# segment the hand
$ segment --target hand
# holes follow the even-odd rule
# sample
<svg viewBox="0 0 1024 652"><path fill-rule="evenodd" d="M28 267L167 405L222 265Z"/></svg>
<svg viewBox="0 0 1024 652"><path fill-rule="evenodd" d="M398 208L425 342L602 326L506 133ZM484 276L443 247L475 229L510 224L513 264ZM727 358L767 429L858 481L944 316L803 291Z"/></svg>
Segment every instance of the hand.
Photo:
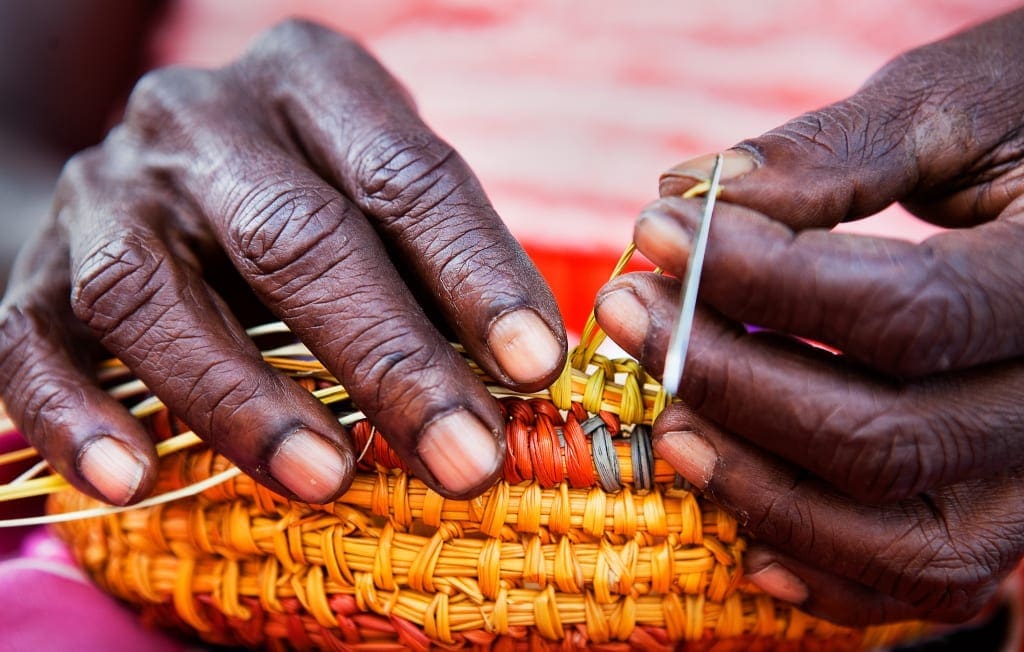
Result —
<svg viewBox="0 0 1024 652"><path fill-rule="evenodd" d="M851 98L799 118L729 151L702 278L701 301L681 388L682 403L670 407L655 424L656 450L692 483L739 518L754 539L746 560L749 579L770 593L835 621L857 624L912 618L960 621L979 611L1024 552L1024 272L1024 40L1024 12L1017 12L944 41L908 53L887 65ZM601 291L596 314L605 331L659 375L678 302L679 282L647 273L616 279ZM653 262L681 277L702 202L677 196L710 173L711 157L701 157L663 175L660 199L645 210L634 228L637 245ZM831 232L831 226L879 211L896 200L925 220L955 228L919 244ZM842 352L836 356L795 338L818 341ZM741 324L753 324L768 330L750 333Z"/></svg>
<svg viewBox="0 0 1024 652"><path fill-rule="evenodd" d="M501 222L465 161L423 124L402 87L357 43L315 25L290 21L266 32L243 58L220 70L162 69L142 78L129 100L124 120L101 145L72 158L61 175L52 217L20 258L0 313L0 393L21 430L59 472L84 492L117 504L135 501L152 490L157 462L153 445L139 423L99 388L92 370L97 355L116 355L205 440L268 488L312 502L330 501L348 487L356 454L345 431L328 410L297 385L264 363L235 315L261 303L291 328L343 383L414 473L445 496L470 496L487 487L499 471L505 444L497 405L424 312L435 312L489 374L510 387L527 390L543 387L559 375L565 356L565 333L550 290Z"/></svg>

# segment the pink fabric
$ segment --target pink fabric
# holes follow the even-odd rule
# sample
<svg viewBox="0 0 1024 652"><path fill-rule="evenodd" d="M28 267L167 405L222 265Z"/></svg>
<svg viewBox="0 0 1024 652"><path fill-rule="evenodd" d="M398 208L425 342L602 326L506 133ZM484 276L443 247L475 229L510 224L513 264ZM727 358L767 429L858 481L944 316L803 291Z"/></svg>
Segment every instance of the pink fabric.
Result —
<svg viewBox="0 0 1024 652"><path fill-rule="evenodd" d="M118 650L137 650L151 652L184 652L184 645L162 634L147 630L140 625L132 612L102 593L73 566L45 558L25 556L0 564L0 652L31 652L52 651L104 652Z"/></svg>
<svg viewBox="0 0 1024 652"><path fill-rule="evenodd" d="M115 650L134 650L160 652L182 652L187 647L163 634L142 628L131 610L112 599L89 581L75 565L69 550L45 528L1 528L0 533L0 652L30 652L55 651L105 652ZM42 501L33 500L0 504L0 520L43 513ZM19 434L8 431L0 409L0 453L22 448L26 444ZM0 467L0 482L8 482L31 464Z"/></svg>
<svg viewBox="0 0 1024 652"><path fill-rule="evenodd" d="M13 554L17 554L25 537L34 531L30 528L0 528L0 560ZM0 518L13 518L33 515L42 511L42 500L33 500L10 503L0 503ZM0 454L24 448L27 444L20 434L12 431L9 422L4 419L0 409ZM7 465L0 466L0 483L10 482L32 464ZM0 599L2 599L3 588L0 584Z"/></svg>

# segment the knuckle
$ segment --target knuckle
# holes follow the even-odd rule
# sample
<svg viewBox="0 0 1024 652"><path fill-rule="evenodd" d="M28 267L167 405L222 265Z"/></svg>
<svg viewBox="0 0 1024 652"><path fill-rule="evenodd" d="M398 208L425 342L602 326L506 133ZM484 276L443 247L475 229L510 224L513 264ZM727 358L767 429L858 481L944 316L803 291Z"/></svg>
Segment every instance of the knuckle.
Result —
<svg viewBox="0 0 1024 652"><path fill-rule="evenodd" d="M790 121L768 134L796 146L804 155L808 154L834 168L845 168L851 166L878 166L881 160L898 153L905 140L904 135L908 119L913 115L914 102L882 102L874 95L859 94L819 110L806 113ZM862 189L853 188L855 196Z"/></svg>
<svg viewBox="0 0 1024 652"><path fill-rule="evenodd" d="M894 261L893 273L882 275L887 279L899 279L898 284L887 280L869 291L870 297L860 303L862 309L852 318L857 327L848 330L853 336L852 347L859 351L867 351L866 361L882 372L898 377L919 377L955 367L972 354L970 334L976 328L983 333L987 326L979 321L986 313L984 307L991 305L986 296L973 297L971 293L976 284L970 279L956 278L955 265L951 265L926 243L908 251L907 257Z"/></svg>
<svg viewBox="0 0 1024 652"><path fill-rule="evenodd" d="M814 541L814 533L817 527L812 512L801 494L802 480L798 478L786 489L766 495L757 509L745 511L744 526L760 538L776 546L802 551L809 543ZM714 493L714 479L711 489Z"/></svg>
<svg viewBox="0 0 1024 652"><path fill-rule="evenodd" d="M51 447L58 432L69 429L75 424L76 411L80 411L82 407L71 398L76 394L69 392L67 387L40 373L32 373L22 386L25 393L19 401L20 425L29 439L37 446L46 451Z"/></svg>
<svg viewBox="0 0 1024 652"><path fill-rule="evenodd" d="M210 107L219 103L223 96L223 80L216 71L182 66L169 66L148 72L137 82L127 102L125 113L125 123L132 126L145 140L152 140L169 127L181 126L187 116L195 113L205 107Z"/></svg>
<svg viewBox="0 0 1024 652"><path fill-rule="evenodd" d="M742 145L759 153L769 167L777 160L790 166L795 162L817 174L824 170L830 170L851 182L832 186L825 193L817 182L791 189L794 205L804 204L826 214L842 217L862 217L878 210L877 178L885 169L905 165L907 156L908 142L904 135L906 127L904 104L883 102L877 97L861 94L816 111L804 114L757 138L745 141Z"/></svg>
<svg viewBox="0 0 1024 652"><path fill-rule="evenodd" d="M912 518L909 530L873 558L871 565L880 565L874 572L876 588L890 593L896 598L915 607L922 617L938 620L962 621L976 614L994 593L1002 578L1016 564L1016 558L1002 549L1011 547L1000 535L978 534L986 528L972 528L967 532L962 532L955 502L943 495L921 496L930 516L919 513Z"/></svg>
<svg viewBox="0 0 1024 652"><path fill-rule="evenodd" d="M853 127L850 112L846 111L840 106L833 106L819 111L806 113L790 121L771 134L789 141L801 148L818 154L826 160L845 161L856 146L851 140L851 134L859 133Z"/></svg>
<svg viewBox="0 0 1024 652"><path fill-rule="evenodd" d="M107 213L120 203L144 196L154 196L165 190L159 183L159 173L148 158L146 148L140 146L137 136L139 131L122 123L113 127L102 142L75 154L66 161L57 182L55 195L56 223L68 227L73 226L68 222L74 222L98 213ZM64 212L63 208L76 205L90 208L83 211L75 210Z"/></svg>
<svg viewBox="0 0 1024 652"><path fill-rule="evenodd" d="M6 366L11 357L11 353L19 348L27 336L29 331L19 310L14 306L3 303L0 307L0 371Z"/></svg>
<svg viewBox="0 0 1024 652"><path fill-rule="evenodd" d="M896 406L874 414L866 421L842 437L844 444L837 447L823 474L832 479L838 488L859 501L872 504L891 503L914 495L928 488L937 476L942 474L948 451L943 450L942 443L935 438L919 436L925 426L921 419Z"/></svg>
<svg viewBox="0 0 1024 652"><path fill-rule="evenodd" d="M56 193L58 197L64 200L96 184L105 164L105 151L103 145L97 145L78 152L70 157L65 163L58 179Z"/></svg>
<svg viewBox="0 0 1024 652"><path fill-rule="evenodd" d="M56 355L54 338L60 335L53 332L55 319L52 309L25 301L18 304L9 303L0 307L0 395L4 395L12 415L18 418L20 429L36 445L45 450L51 427L66 423L73 423L76 405L72 399L77 393L67 391L66 380L61 377L66 368L66 360L54 365L48 360ZM17 396L8 394L16 387Z"/></svg>
<svg viewBox="0 0 1024 652"><path fill-rule="evenodd" d="M758 141L763 139L788 149L795 149L803 157L832 168L842 167L863 145L865 134L860 126L863 120L856 105L839 103L823 109L803 114L793 119L752 142L756 147Z"/></svg>
<svg viewBox="0 0 1024 652"><path fill-rule="evenodd" d="M122 124L114 127L102 143L76 153L64 165L56 185L55 198L55 225L63 227L71 234L95 230L90 227L80 228L81 223L117 209L124 204L132 204L136 211L138 199L158 196L163 191L154 170L148 163L145 150L139 147L129 128ZM80 239L79 235L65 235L58 231L60 238ZM76 207L71 210L63 210L69 207Z"/></svg>
<svg viewBox="0 0 1024 652"><path fill-rule="evenodd" d="M864 87L873 99L882 100L879 105L901 111L908 121L923 115L922 109L950 87L959 84L962 78L959 67L952 65L944 67L942 75L932 75L940 61L935 58L936 50L926 46L904 52L891 60L880 68L869 78ZM946 61L951 64L956 62L955 58Z"/></svg>
<svg viewBox="0 0 1024 652"><path fill-rule="evenodd" d="M78 152L68 158L63 167L61 173L61 179L73 185L80 184L91 177L91 172L97 168L101 159L101 148L97 145Z"/></svg>
<svg viewBox="0 0 1024 652"><path fill-rule="evenodd" d="M937 606L924 609L920 617L932 621L950 624L962 624L974 618L988 605L998 589L997 584L966 595L951 597L948 606Z"/></svg>
<svg viewBox="0 0 1024 652"><path fill-rule="evenodd" d="M458 209L452 197L467 183L476 183L467 167L452 147L424 129L415 127L404 127L375 133L353 147L356 177L358 184L356 201L382 220L386 227L395 222L415 222L426 213L443 204L448 212Z"/></svg>
<svg viewBox="0 0 1024 652"><path fill-rule="evenodd" d="M318 38L331 37L343 38L328 28L314 21L302 18L292 17L279 22L265 31L265 37L276 41L289 42L307 42L314 43Z"/></svg>
<svg viewBox="0 0 1024 652"><path fill-rule="evenodd" d="M142 235L128 232L108 240L101 241L83 256L73 271L71 301L75 316L96 332L104 335L113 331L156 294L165 281L165 258L152 250L151 244Z"/></svg>
<svg viewBox="0 0 1024 652"><path fill-rule="evenodd" d="M194 357L195 367L187 377L167 386L169 400L175 401L182 415L216 447L225 437L237 432L239 422L245 424L248 414L245 408L259 401L263 392L272 391L263 377L254 380L251 367L234 360L206 354L201 342L197 342Z"/></svg>
<svg viewBox="0 0 1024 652"><path fill-rule="evenodd" d="M415 240L425 259L429 261L440 281L440 286L446 297L472 299L475 309L486 315L498 315L505 311L539 302L537 294L530 291L522 274L516 273L521 268L514 249L503 241L503 233L497 232L486 225L464 220L459 221L451 220L435 226L428 232L405 235Z"/></svg>
<svg viewBox="0 0 1024 652"><path fill-rule="evenodd" d="M243 60L259 63L288 61L305 52L323 53L325 48L349 50L355 52L364 52L363 48L351 37L334 31L316 22L306 19L292 17L277 23L259 34L246 54Z"/></svg>
<svg viewBox="0 0 1024 652"><path fill-rule="evenodd" d="M922 311L932 327L911 342L901 366L918 375L943 371L988 361L985 351L997 349L987 338L977 334L994 334L1004 330L999 323L997 307L1001 302L985 283L978 282L989 271L978 265L976 261L960 259L959 255L946 251L939 254L926 242L920 247L928 255L931 283L919 301L929 307ZM1012 338L1006 336L1005 341L1012 347ZM1013 355L1016 349L1010 349L1005 352Z"/></svg>
<svg viewBox="0 0 1024 652"><path fill-rule="evenodd" d="M0 306L0 378L5 381L0 386L7 387L12 379L23 366L23 360L29 340L34 336L47 333L53 321L50 311L28 304L6 303Z"/></svg>
<svg viewBox="0 0 1024 652"><path fill-rule="evenodd" d="M390 399L400 403L409 398L401 396L401 388L410 385L402 379L417 377L431 368L431 356L424 345L415 343L415 334L399 332L380 342L380 346L393 349L391 352L367 359L359 371L370 384L383 388L391 388Z"/></svg>
<svg viewBox="0 0 1024 652"><path fill-rule="evenodd" d="M921 591L920 595L912 595L912 601L920 609L922 617L949 622L962 622L976 615L988 602L999 586L999 579L989 568L961 555L958 555L949 560L948 565L959 565L959 568L942 568L948 564L935 564L940 566L939 570L927 573L917 580Z"/></svg>
<svg viewBox="0 0 1024 652"><path fill-rule="evenodd" d="M446 349L439 344L427 341L412 328L394 328L394 322L402 317L384 312L375 324L369 325L376 333L366 332L365 338L374 342L373 353L355 362L353 373L376 412L383 415L408 421L410 415L450 401L444 390L451 389L453 379Z"/></svg>
<svg viewBox="0 0 1024 652"><path fill-rule="evenodd" d="M347 249L346 223L352 218L351 212L339 197L316 189L291 186L271 185L249 193L242 199L229 222L228 239L235 244L242 259L260 277L265 277L276 282L303 283L323 274L343 258Z"/></svg>

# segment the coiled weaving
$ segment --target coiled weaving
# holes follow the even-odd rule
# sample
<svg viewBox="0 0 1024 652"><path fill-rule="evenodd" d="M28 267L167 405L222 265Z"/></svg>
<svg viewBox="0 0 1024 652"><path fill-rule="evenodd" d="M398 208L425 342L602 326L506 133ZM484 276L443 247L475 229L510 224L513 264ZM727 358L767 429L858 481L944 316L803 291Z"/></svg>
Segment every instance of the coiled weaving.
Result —
<svg viewBox="0 0 1024 652"><path fill-rule="evenodd" d="M265 360L289 373L328 404L349 427L362 455L353 487L332 505L309 505L286 500L239 474L186 499L57 525L84 568L110 593L137 606L146 621L189 631L209 642L270 648L368 651L447 649L494 650L854 650L874 647L915 635L922 628L913 622L853 631L813 618L764 594L743 579L742 563L745 541L734 519L694 492L651 449L649 425L666 400L658 385L632 360L614 361L594 353L598 339L591 328L552 391L525 397L491 386L505 416L509 446L501 481L475 500L446 500L412 477L327 371L299 345L266 351ZM157 494L192 486L231 468L230 462L194 441L163 457ZM186 428L150 397L141 412L158 438L181 439ZM50 496L50 511L69 512L97 506L93 500L70 489ZM127 371L112 363L107 378L122 377Z"/></svg>

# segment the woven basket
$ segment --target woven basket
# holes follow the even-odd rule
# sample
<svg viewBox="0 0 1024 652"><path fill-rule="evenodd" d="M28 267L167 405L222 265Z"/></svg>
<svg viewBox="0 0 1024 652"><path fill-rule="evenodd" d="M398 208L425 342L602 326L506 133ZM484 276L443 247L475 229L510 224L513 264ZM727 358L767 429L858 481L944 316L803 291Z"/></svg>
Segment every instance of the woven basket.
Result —
<svg viewBox="0 0 1024 652"><path fill-rule="evenodd" d="M137 605L146 621L189 631L208 642L271 648L375 651L410 649L537 650L849 650L871 648L917 635L922 626L912 623L857 630L838 627L777 602L742 579L744 542L734 519L694 493L651 448L649 424L665 402L664 392L633 360L613 361L593 353L599 340L590 328L562 377L548 393L517 397L492 385L505 416L509 446L502 481L472 501L444 499L411 476L327 371L298 346L265 353L269 363L294 375L349 424L362 456L352 488L332 505L310 505L288 501L239 474L185 499L61 524L57 529L95 581L116 597ZM234 468L202 445L151 397L136 406L159 439L188 442L163 458L157 494L195 487ZM52 513L98 507L98 503L76 491L62 491L49 499ZM108 379L127 372L107 369Z"/></svg>

